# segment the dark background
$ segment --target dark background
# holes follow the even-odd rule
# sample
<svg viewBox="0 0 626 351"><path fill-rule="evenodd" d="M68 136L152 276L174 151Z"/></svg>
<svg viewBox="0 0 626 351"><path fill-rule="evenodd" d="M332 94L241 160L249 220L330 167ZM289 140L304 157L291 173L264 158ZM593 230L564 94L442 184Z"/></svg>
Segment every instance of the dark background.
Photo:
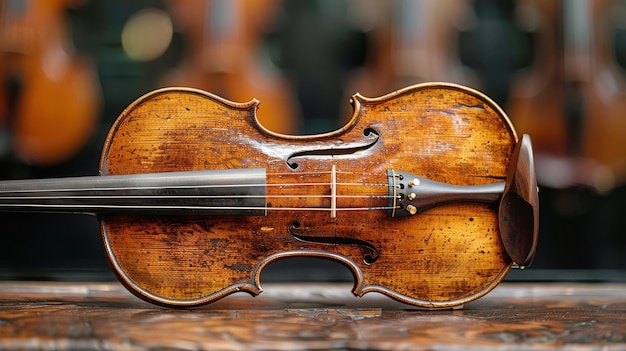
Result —
<svg viewBox="0 0 626 351"><path fill-rule="evenodd" d="M558 11L552 14L537 4L545 1L347 1L335 0L235 1L237 12L226 16L203 0L180 1L204 21L204 32L216 18L227 22L222 28L239 28L253 24L258 41L239 52L258 58L259 67L270 69L288 82L290 92L300 112L292 116L298 127L293 133L318 133L339 128L350 115L349 96L356 92L375 97L407 85L427 81L453 81L481 90L507 110L519 81L546 66L545 56L557 63L549 67L562 81L563 86L574 79L579 87L607 78L600 74L610 72L617 83L614 104L626 100L626 85L620 85L626 76L626 3L622 1L585 1L575 6L591 5L598 14L585 23L575 22L581 32L590 32L592 44L582 52L593 61L585 81L578 81L565 70L567 30L575 30L563 25L565 13L557 1L550 1ZM103 103L97 108L98 122L94 132L79 151L61 162L45 166L28 163L9 152L0 159L0 178L5 179L90 175L97 173L101 148L110 126L124 108L141 95L163 85L164 79L192 57L193 27L175 15L171 2L153 0L91 0L67 6L61 14L73 54L93 60ZM510 279L537 280L626 280L626 188L617 176L614 186L601 188L585 182L563 183L543 182L540 176L541 225L538 252L532 269L512 274ZM59 214L1 214L0 279L112 279L104 254L97 221L93 217ZM149 59L134 59L122 45L122 32L131 18L146 9L154 9L172 17L173 33L164 52ZM347 269L331 262L307 259L273 264L264 275L269 280L339 280L352 279ZM594 140L581 140L582 131L598 117L598 112L586 108L580 89L571 99L580 103L561 107L570 146L561 157L574 160L589 156L577 154L576 144ZM6 74L8 68L0 66L3 76L9 102L19 99L23 84L15 74ZM1 1L2 20L20 15L6 10L10 1ZM246 101L256 96L235 96L224 90L216 93L237 101ZM541 125L543 116L510 115L513 120L529 117ZM209 38L203 42L210 54L213 44ZM542 45L546 37L555 38L548 47ZM0 128L10 134L10 122ZM551 150L535 149L538 156ZM551 176L564 179L567 174L555 174ZM598 65L610 66L599 73ZM626 117L621 113L613 117L620 120ZM556 99L545 103L562 103ZM200 78L207 72L196 72Z"/></svg>

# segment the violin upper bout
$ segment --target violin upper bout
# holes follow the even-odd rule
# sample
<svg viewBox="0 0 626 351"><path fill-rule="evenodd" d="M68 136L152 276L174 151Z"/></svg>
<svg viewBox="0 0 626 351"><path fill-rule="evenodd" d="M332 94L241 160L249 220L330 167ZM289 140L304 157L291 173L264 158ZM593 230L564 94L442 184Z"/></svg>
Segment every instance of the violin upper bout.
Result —
<svg viewBox="0 0 626 351"><path fill-rule="evenodd" d="M256 123L256 113L259 103L256 99L241 103L231 101L208 92L194 88L171 87L160 89L147 93L130 104L120 115L114 123L105 141L100 163L100 174L120 174L205 169L211 164L227 164L225 157L243 152L235 143L237 138L245 137L252 138L259 134L259 127Z"/></svg>

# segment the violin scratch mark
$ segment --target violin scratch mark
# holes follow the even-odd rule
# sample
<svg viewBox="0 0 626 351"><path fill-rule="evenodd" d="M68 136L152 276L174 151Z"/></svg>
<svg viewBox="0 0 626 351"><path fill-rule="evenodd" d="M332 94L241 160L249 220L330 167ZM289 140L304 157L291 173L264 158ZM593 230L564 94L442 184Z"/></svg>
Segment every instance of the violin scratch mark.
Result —
<svg viewBox="0 0 626 351"><path fill-rule="evenodd" d="M481 104L469 105L461 103L458 104L452 107L459 109L462 108L476 109L477 110L484 111L485 109L486 108L482 105Z"/></svg>
<svg viewBox="0 0 626 351"><path fill-rule="evenodd" d="M236 271L240 271L247 272L252 270L252 265L240 263L234 263L236 264L229 265L225 265L225 268Z"/></svg>
<svg viewBox="0 0 626 351"><path fill-rule="evenodd" d="M424 239L425 244L428 245L430 240L432 237L434 230L433 228L429 234L427 238Z"/></svg>

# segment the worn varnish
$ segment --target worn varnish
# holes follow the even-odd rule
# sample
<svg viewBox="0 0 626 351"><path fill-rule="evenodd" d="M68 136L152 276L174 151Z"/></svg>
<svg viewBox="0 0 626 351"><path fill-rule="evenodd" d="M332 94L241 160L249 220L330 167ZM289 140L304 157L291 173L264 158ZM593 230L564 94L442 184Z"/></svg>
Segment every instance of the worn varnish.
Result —
<svg viewBox="0 0 626 351"><path fill-rule="evenodd" d="M469 350L538 350L563 349L586 350L622 350L626 348L626 286L622 284L537 284L503 283L490 294L457 310L430 311L416 310L378 294L369 294L361 298L352 297L347 284L320 284L268 285L265 293L253 299L245 294L236 294L201 308L187 310L159 308L136 299L118 284L0 282L0 349L119 349L128 350L159 349L192 350L304 350L321 349L356 350Z"/></svg>
<svg viewBox="0 0 626 351"><path fill-rule="evenodd" d="M376 291L418 307L451 308L483 296L501 281L512 266L527 266L533 259L538 228L537 192L530 142L522 136L520 142L508 118L490 99L475 90L452 84L434 83L411 86L378 98L353 97L354 115L342 129L320 135L290 136L269 131L259 124L256 112L260 102L234 103L200 90L172 87L151 92L131 104L120 116L107 137L101 159L100 176L37 181L0 181L0 210L47 210L98 214L107 255L119 280L138 296L158 304L187 307L212 302L238 290L257 295L262 291L260 278L263 268L275 260L291 257L316 257L334 260L346 265L355 276L354 293L359 296Z"/></svg>

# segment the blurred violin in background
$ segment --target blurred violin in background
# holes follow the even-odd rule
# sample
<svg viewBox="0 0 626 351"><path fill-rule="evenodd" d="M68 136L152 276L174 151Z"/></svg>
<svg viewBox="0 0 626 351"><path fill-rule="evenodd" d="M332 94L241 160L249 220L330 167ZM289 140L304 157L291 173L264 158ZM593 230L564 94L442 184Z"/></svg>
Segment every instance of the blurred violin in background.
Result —
<svg viewBox="0 0 626 351"><path fill-rule="evenodd" d="M98 79L91 63L73 53L64 22L64 11L73 2L66 0L33 1L23 0L5 0L1 2L0 33L0 104L0 129L3 135L1 148L6 156L13 157L24 163L43 166L58 164L72 157L82 148L94 131L98 117L101 100Z"/></svg>
<svg viewBox="0 0 626 351"><path fill-rule="evenodd" d="M530 134L533 138L536 155L538 183L555 188L565 188L573 186L586 186L602 194L622 184L626 179L626 102L626 83L623 72L618 67L613 46L615 20L611 14L619 12L619 3L613 1L559 0L543 1L521 0L516 3L528 26L535 31L535 42L533 63L527 75L520 75L513 83L507 111L520 132Z"/></svg>
<svg viewBox="0 0 626 351"><path fill-rule="evenodd" d="M363 67L355 71L348 81L346 91L351 92L357 89L361 93L374 96L415 83L430 81L444 81L477 86L479 82L468 67L461 64L456 43L458 28L468 21L468 4L448 1L406 0L392 0L388 1L369 1L365 7L358 3L352 5L358 7L356 20L368 33L367 53Z"/></svg>
<svg viewBox="0 0 626 351"><path fill-rule="evenodd" d="M272 0L174 0L166 3L173 20L175 29L182 33L186 47L180 64L162 80L161 86L187 86L210 91L235 101L247 101L254 96L264 103L257 114L262 124L269 129L284 134L298 134L300 130L300 113L294 95L281 73L271 64L262 44L264 33L263 29L272 18L279 2Z"/></svg>

